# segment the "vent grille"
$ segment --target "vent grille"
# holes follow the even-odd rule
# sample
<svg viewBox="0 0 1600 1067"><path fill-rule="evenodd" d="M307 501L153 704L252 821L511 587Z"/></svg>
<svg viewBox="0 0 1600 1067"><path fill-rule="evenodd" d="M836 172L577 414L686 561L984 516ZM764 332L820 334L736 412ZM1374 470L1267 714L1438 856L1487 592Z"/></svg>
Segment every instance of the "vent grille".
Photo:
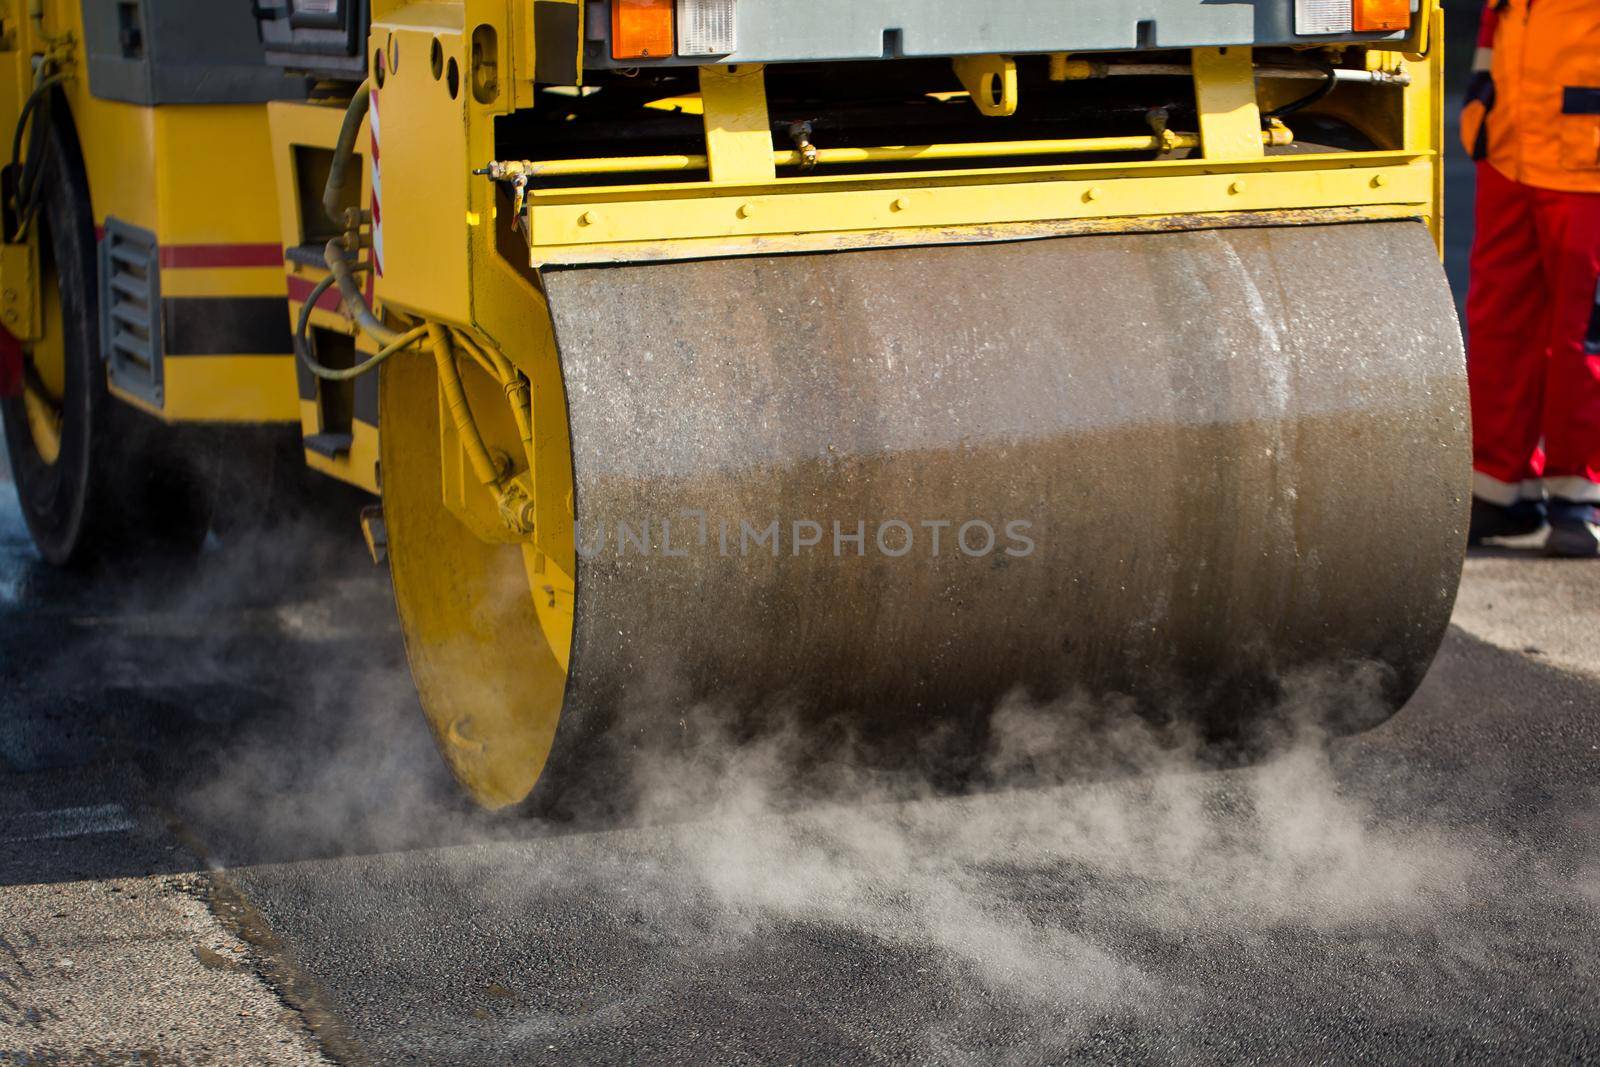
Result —
<svg viewBox="0 0 1600 1067"><path fill-rule="evenodd" d="M154 233L108 217L100 249L100 290L102 353L107 362L110 381L117 389L160 408L163 404L162 332L158 248Z"/></svg>

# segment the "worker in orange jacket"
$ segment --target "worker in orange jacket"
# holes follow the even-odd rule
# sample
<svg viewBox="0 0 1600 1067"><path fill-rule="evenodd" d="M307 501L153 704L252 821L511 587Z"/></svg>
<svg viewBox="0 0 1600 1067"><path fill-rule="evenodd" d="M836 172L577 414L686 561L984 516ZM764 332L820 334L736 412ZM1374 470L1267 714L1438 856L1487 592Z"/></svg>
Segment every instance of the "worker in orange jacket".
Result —
<svg viewBox="0 0 1600 1067"><path fill-rule="evenodd" d="M1463 143L1478 162L1476 220L1467 308L1468 366L1473 424L1474 475L1470 540L1534 533L1549 520L1548 553L1566 556L1600 556L1600 315L1595 314L1600 267L1600 0L1490 0L1483 17L1475 73L1461 125Z"/></svg>

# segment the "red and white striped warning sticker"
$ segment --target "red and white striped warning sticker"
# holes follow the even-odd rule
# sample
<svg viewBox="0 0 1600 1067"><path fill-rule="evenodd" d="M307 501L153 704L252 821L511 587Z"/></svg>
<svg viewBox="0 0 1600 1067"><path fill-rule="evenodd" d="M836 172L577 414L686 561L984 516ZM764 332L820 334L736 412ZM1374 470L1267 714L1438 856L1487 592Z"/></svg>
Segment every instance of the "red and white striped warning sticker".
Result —
<svg viewBox="0 0 1600 1067"><path fill-rule="evenodd" d="M374 88L370 94L369 120L371 143L371 188L372 258L375 275L381 277L384 273L382 216L381 207L381 192L379 92ZM379 64L385 62L381 51L376 59Z"/></svg>

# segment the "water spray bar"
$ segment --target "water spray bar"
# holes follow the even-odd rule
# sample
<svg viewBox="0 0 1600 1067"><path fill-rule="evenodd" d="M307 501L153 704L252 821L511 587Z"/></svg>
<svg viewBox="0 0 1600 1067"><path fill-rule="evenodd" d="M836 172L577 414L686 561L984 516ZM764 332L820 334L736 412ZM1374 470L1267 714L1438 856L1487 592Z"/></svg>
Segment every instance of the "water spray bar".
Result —
<svg viewBox="0 0 1600 1067"><path fill-rule="evenodd" d="M820 148L809 154L797 149L773 151L775 166L799 166L1060 155L1114 152L1168 151L1198 148L1202 144L1198 134L1163 131L1154 134L1089 138L1029 140L847 148ZM587 175L694 171L708 169L708 156L703 154L607 157L538 161L495 161L473 172L500 181ZM1277 124L1261 133L1264 145L1279 146L1293 143L1292 131Z"/></svg>

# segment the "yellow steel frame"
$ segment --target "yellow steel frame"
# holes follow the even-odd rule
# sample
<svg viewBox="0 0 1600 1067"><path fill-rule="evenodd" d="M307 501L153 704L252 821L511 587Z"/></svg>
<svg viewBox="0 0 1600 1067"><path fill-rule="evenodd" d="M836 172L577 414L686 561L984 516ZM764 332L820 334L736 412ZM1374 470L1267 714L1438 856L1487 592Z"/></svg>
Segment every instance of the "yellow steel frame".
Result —
<svg viewBox="0 0 1600 1067"><path fill-rule="evenodd" d="M758 77L702 79L710 181L528 189L527 234L534 266L989 239L1142 229L1261 223L1263 213L1281 212L1284 224L1324 219L1421 217L1439 234L1440 180L1440 49L1428 54L1369 51L1368 65L1407 74L1409 85L1341 86L1343 98L1365 105L1366 115L1347 116L1390 150L1291 155L1264 155L1251 48L1194 49L1191 58L1201 116L1199 158L1127 164L1086 163L864 175L769 177L752 167L718 171L719 132L766 108ZM1435 23L1443 16L1431 3L1425 17Z"/></svg>
<svg viewBox="0 0 1600 1067"><path fill-rule="evenodd" d="M1056 234L1411 218L1439 226L1439 55L1423 49L1439 18L1437 0L1423 0L1424 24L1404 51L1366 53L1369 65L1406 74L1409 84L1343 85L1333 98L1382 151L1276 155L1264 150L1260 113L1311 87L1256 83L1250 48L1200 49L1190 56L1201 113L1198 131L1098 149L1162 153L1144 163L1075 162L1034 165L975 146L888 146L867 156L878 173L792 172L795 155L773 150L761 67L701 67L698 98L676 105L703 118L705 153L673 158L674 181L556 187L539 183L552 175L646 173L636 160L612 158L529 167L511 184L473 173L496 161L495 120L518 109L543 106L533 72L557 69L581 40L582 0L371 0L371 113L380 144L373 157L383 266L375 291L386 315L429 324L434 353L400 355L383 367L383 453L397 600L423 705L456 773L483 804L517 801L532 786L558 718L573 630L574 554L572 459L559 357L538 270L546 266L913 244L1021 239ZM1017 107L1016 64L992 55L955 64L980 111L1001 115ZM480 468L494 467L494 483L527 486L533 502L532 531L504 524ZM539 41L533 8L572 5L580 40ZM500 597L518 552L532 598ZM893 169L902 161L919 167L941 154L950 162L932 170ZM529 407L506 408L514 389L531 395ZM280 180L281 214L290 216L292 190ZM1058 144L1034 158L1059 159L1074 150ZM332 144L332 120L324 117L318 142ZM508 360L526 380L494 370ZM515 661L514 679L494 669Z"/></svg>
<svg viewBox="0 0 1600 1067"><path fill-rule="evenodd" d="M1406 72L1410 86L1343 86L1329 107L1393 146L1385 152L1263 156L1257 130L1267 89L1254 86L1249 48L1193 50L1202 157L1131 164L1086 163L869 174L779 176L767 137L763 71L759 66L701 68L708 181L529 189L525 232L531 266L1017 237L1324 218L1422 217L1439 232L1441 103L1439 68L1439 19L1437 0L1429 0L1406 52L1369 51L1369 65ZM537 285L507 261L508 207L489 182L468 173L493 157L492 119L533 104L534 25L525 5L502 0L374 0L373 50L406 57L378 94L392 102L385 209L391 270L379 292L392 306L467 328L531 372L549 353L537 342L548 332ZM293 175L269 133L267 107L140 107L94 99L78 71L65 85L82 142L98 223L112 216L152 230L164 245L238 245L287 241ZM162 419L252 420L305 419L289 355L193 355L167 361ZM283 296L284 274L274 266L163 269L162 292L172 297ZM24 338L38 332L37 252L16 245L0 251L0 316ZM0 3L14 60L0 79L0 115L14 115L31 82L27 57L42 48L21 0ZM1015 106L1014 65L1005 57L974 57L956 65L990 110ZM46 24L82 43L82 5L73 0L44 0ZM488 26L498 81L479 91L473 35ZM429 70L434 44L461 72L456 96ZM377 452L374 438L349 465L369 468ZM369 486L375 479L341 468L328 471ZM313 466L343 467L316 456Z"/></svg>
<svg viewBox="0 0 1600 1067"><path fill-rule="evenodd" d="M708 66L698 69L710 179L714 183L758 182L774 180L776 176L763 66Z"/></svg>
<svg viewBox="0 0 1600 1067"><path fill-rule="evenodd" d="M1200 152L1138 163L996 164L1007 149L995 149L981 166L961 166L983 146L955 145L848 150L874 162L950 160L948 169L846 174L779 172L798 155L772 149L763 67L710 65L699 70L705 154L655 160L684 179L633 184L539 186L543 177L640 171L648 161L612 158L529 165L515 200L507 187L471 173L495 160L494 118L537 103L531 91L535 47L523 7L501 0L375 0L369 53L386 71L374 86L374 108L382 113L382 237L387 270L377 287L384 305L415 317L451 324L504 354L534 382L536 426L563 426L559 370L543 296L532 273L543 266L1219 226L1420 217L1439 231L1439 51L1368 51L1368 65L1404 76L1405 84L1347 84L1333 97L1364 113L1346 116L1385 147L1382 151L1279 155L1264 151L1261 111L1307 90L1306 83L1256 82L1250 47L1195 49L1190 55L1200 119L1198 134L1154 134L1143 145ZM536 470L538 518L533 543L565 569L572 547L552 531L568 531L565 439L552 431L543 444L555 461ZM1001 112L1015 105L1014 65L1005 57L980 57L956 64L982 110ZM1407 46L1423 49L1441 17L1436 0L1425 0L1422 24ZM473 64L488 60L494 71L484 79Z"/></svg>
<svg viewBox="0 0 1600 1067"><path fill-rule="evenodd" d="M705 166L708 179L539 188L538 175L572 174L580 163L536 165L526 196L526 236L532 266L648 259L1149 228L1164 218L1171 229L1260 219L1263 213L1284 212L1283 219L1418 217L1438 227L1440 52L1368 51L1368 66L1404 74L1409 84L1343 85L1335 96L1385 150L1304 155L1264 155L1259 131L1261 107L1306 90L1304 83L1255 83L1251 48L1198 48L1190 55L1200 113L1200 156L1133 164L1081 163L839 175L818 172L779 176L775 166L792 160L771 150L762 67L706 66L700 72L706 153L662 160L680 170ZM492 119L531 102L525 91L533 61L521 17L501 0L466 0L448 4L377 0L372 51L416 56L390 77L385 169L396 176L385 183L386 246L408 268L379 287L386 300L470 327L500 312L479 279L508 201L497 202L490 181L464 177L493 158ZM412 77L435 43L465 71L472 59L467 40L479 23L499 28L496 64L508 89L492 101L447 98L434 79ZM1427 0L1413 42L1418 49L1438 39L1438 0ZM959 146L934 146L934 151L898 150L917 160L968 154ZM620 158L591 161L597 171L632 171L648 164ZM1004 75L1003 57L979 57L967 71Z"/></svg>
<svg viewBox="0 0 1600 1067"><path fill-rule="evenodd" d="M1015 113L1019 100L1019 85L1015 59L997 55L959 56L953 61L953 68L972 101L982 114L993 117L1005 117Z"/></svg>
<svg viewBox="0 0 1600 1067"><path fill-rule="evenodd" d="M379 118L379 165L384 271L376 290L386 309L460 328L475 344L501 353L529 380L534 444L526 450L514 437L496 442L512 463L512 476L531 485L535 505L534 530L522 545L529 583L547 594L535 598L535 609L552 648L562 655L570 640L575 569L571 459L561 374L546 300L532 272L512 249L527 247L515 230L507 199L489 182L471 175L474 161L493 158L493 118L526 101L532 61L519 18L503 0L469 0L448 4L375 0L369 54L384 54L386 75L373 85L373 107ZM447 505L469 528L480 523L473 513L481 488L468 497L447 487L464 482L462 446L448 417L439 419ZM496 67L493 88L482 87L474 69L473 34L486 25L494 30L490 49L480 35L478 54ZM469 392L479 388L473 367L462 368ZM450 94L449 64L459 69L459 92ZM474 410L497 400L487 396Z"/></svg>
<svg viewBox="0 0 1600 1067"><path fill-rule="evenodd" d="M1234 164L1221 173L1215 161L1167 161L1136 165L1105 164L928 173L891 180L873 176L786 179L768 186L731 185L708 190L666 186L628 186L529 193L529 230L536 264L663 258L963 239L958 227L972 227L965 239L988 239L990 227L1030 224L1035 235L1112 231L1124 221L1166 219L1170 229L1219 224L1235 213L1296 212L1300 222L1311 209L1351 209L1360 217L1428 217L1433 212L1435 180L1430 156L1406 151L1277 157L1271 166Z"/></svg>
<svg viewBox="0 0 1600 1067"><path fill-rule="evenodd" d="M82 3L77 0L43 0L43 23L68 74L62 86L72 112L88 176L94 223L101 228L110 216L154 232L161 247L186 249L267 247L279 243L265 112L261 106L139 106L98 99L90 93L82 62ZM195 354L165 360L162 402L158 407L125 393L118 397L166 421L282 422L297 417L292 356L284 352ZM257 264L186 266L177 261L160 271L163 298L283 297L282 269ZM27 14L30 0L0 0L5 27L0 43L0 126L10 130L32 82L32 57L51 48ZM36 253L0 252L0 289L18 294L9 304L36 322L38 293Z"/></svg>
<svg viewBox="0 0 1600 1067"><path fill-rule="evenodd" d="M97 227L111 216L154 232L161 247L272 246L280 242L265 108L253 105L144 107L93 98L79 77L69 95L83 151ZM165 359L163 403L158 407L111 387L118 397L167 421L278 422L297 418L292 354L279 352L190 355ZM267 266L167 266L161 269L160 285L163 298L284 297L282 268Z"/></svg>
<svg viewBox="0 0 1600 1067"><path fill-rule="evenodd" d="M302 203L296 149L302 147L333 150L345 110L336 104L276 102L266 105L275 178L275 195L281 242L286 249L303 243L307 233L306 212L322 212L320 203ZM379 432L377 424L356 416L351 423L352 444L346 453L332 457L307 449L304 460L310 468L375 493L379 492ZM293 294L324 279L327 270L287 261L277 272L277 284L282 291L287 279L292 286L286 308L289 323L295 323L304 303ZM310 326L353 336L358 360L374 353L378 347L344 313L321 307L312 310ZM324 432L323 409L316 397L301 397L295 389L297 415L306 438ZM369 140L363 136L357 140L356 151L361 162L362 204L370 200ZM356 388L372 388L370 383L357 383Z"/></svg>
<svg viewBox="0 0 1600 1067"><path fill-rule="evenodd" d="M1252 48L1194 48L1191 61L1203 152L1206 158L1244 160L1261 158L1263 151L1259 134L1261 119L1254 74Z"/></svg>
<svg viewBox="0 0 1600 1067"><path fill-rule="evenodd" d="M26 342L39 340L42 334L40 256L37 240L31 239L16 243L8 241L0 245L0 323L19 340Z"/></svg>
<svg viewBox="0 0 1600 1067"><path fill-rule="evenodd" d="M260 105L141 107L95 100L74 101L98 225L112 215L153 231L162 246L271 246L279 243L266 113ZM155 410L134 396L121 397L169 421L278 422L296 419L293 356L282 351L172 357L165 360L163 405ZM163 298L284 297L282 268L254 265L219 267L163 266L160 282Z"/></svg>

